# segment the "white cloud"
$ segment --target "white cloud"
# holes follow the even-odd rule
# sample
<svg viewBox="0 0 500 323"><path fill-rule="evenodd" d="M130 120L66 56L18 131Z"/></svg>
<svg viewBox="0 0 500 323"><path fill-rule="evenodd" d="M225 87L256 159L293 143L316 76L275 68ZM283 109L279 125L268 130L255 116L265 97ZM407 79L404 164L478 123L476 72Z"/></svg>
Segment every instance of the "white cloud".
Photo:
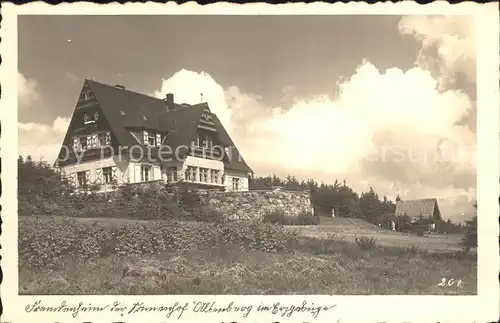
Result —
<svg viewBox="0 0 500 323"><path fill-rule="evenodd" d="M381 193L394 196L398 193L407 197L440 196L448 198L459 193L473 198L475 185L475 134L464 127L454 126L455 122L472 108L471 100L462 92L457 90L439 91L436 87L438 82L429 72L418 67L405 71L395 68L382 72L365 60L352 76L339 84L340 93L336 99L322 96L311 99L299 99L284 109L266 106L258 95L243 92L235 86L224 89L208 74L182 70L162 82L162 89L155 93L162 98L166 92L174 92L179 102L198 103L202 92L212 111L224 117L224 123L245 158L257 173L267 175L270 171L283 175L291 173L303 178L309 176L331 183L337 178L346 178L351 186L360 190L370 186L378 187Z"/></svg>
<svg viewBox="0 0 500 323"><path fill-rule="evenodd" d="M40 101L40 95L38 91L38 83L33 79L27 79L23 74L18 72L18 101L19 109L25 109L30 107L34 103Z"/></svg>
<svg viewBox="0 0 500 323"><path fill-rule="evenodd" d="M70 121L70 117L57 117L51 125L30 122L26 123L18 123L18 154L25 157L29 155L35 160L44 159L50 163L54 162L59 151ZM40 105L42 101L42 97L38 91L38 82L34 79L26 79L22 73L18 73L18 93L19 109L24 109L25 112L33 111L34 116L37 112L41 110ZM37 102L37 106L33 105Z"/></svg>
<svg viewBox="0 0 500 323"><path fill-rule="evenodd" d="M462 73L472 82L476 82L476 40L473 16L420 16L416 15L404 17L400 22L399 28L401 33L407 35L412 35L421 42L421 48L418 56L417 63L424 68L432 69L438 73L440 84L446 87L454 82L458 73Z"/></svg>

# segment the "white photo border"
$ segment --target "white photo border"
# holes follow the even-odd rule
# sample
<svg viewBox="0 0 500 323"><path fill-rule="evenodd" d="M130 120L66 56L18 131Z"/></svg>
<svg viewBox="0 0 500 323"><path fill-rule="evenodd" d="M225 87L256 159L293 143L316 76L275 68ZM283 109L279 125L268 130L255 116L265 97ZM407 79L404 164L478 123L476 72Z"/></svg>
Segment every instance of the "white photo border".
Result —
<svg viewBox="0 0 500 323"><path fill-rule="evenodd" d="M394 4L390 3L368 4L364 3L332 4L321 3L272 5L268 4L250 4L242 5L223 3L201 6L193 2L182 4L133 3L122 5L116 3L103 5L88 3L62 4L55 6L40 2L21 5L7 3L2 6L1 37L0 51L2 62L0 68L1 100L0 118L3 134L0 138L2 169L1 175L2 187L1 204L2 208L1 265L3 276L0 292L4 312L0 321L5 322L100 322L167 321L190 322L338 322L475 322L496 321L499 316L498 305L500 301L498 279L500 261L498 240L500 140L499 121L499 20L497 8L494 3L485 5L470 3L451 5L445 2L437 2L427 5L420 5L410 1ZM101 15L118 14L139 15L226 14L251 15L260 14L285 15L322 14L343 15L347 14L436 15L474 15L477 29L477 103L478 107L477 152L478 244L478 294L474 296L345 296L324 295L304 296L281 295L267 296L205 295L138 296L22 296L18 294L17 247L17 136L17 15ZM299 313L288 318L269 314L253 314L246 318L234 313L216 314L206 314L187 312L179 319L173 318L166 319L163 313L146 313L124 317L111 313L81 313L74 320L69 313L26 313L25 306L41 300L54 306L62 302L75 303L109 304L116 301L129 304L140 300L151 305L162 305L200 301L232 302L257 306L262 303L300 304L304 300L317 305L336 306L333 310L324 312L314 319L308 314Z"/></svg>

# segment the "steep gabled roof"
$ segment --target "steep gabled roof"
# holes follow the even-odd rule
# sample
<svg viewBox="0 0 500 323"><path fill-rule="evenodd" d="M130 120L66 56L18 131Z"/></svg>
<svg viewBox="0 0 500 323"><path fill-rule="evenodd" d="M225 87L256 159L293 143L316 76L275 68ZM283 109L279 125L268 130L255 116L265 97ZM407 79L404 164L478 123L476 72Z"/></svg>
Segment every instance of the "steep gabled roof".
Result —
<svg viewBox="0 0 500 323"><path fill-rule="evenodd" d="M243 158L239 151L235 146L234 143L225 129L217 116L213 114L213 118L216 130L218 134L222 144L230 147L229 156L229 160L224 164L227 168L236 170L245 171L253 174L253 171L247 164Z"/></svg>
<svg viewBox="0 0 500 323"><path fill-rule="evenodd" d="M437 209L440 215L438 204L436 198L427 198L423 199L411 200L397 202L395 214L397 216L403 215L407 215L411 218L418 218L421 214L423 218L433 217L435 209Z"/></svg>
<svg viewBox="0 0 500 323"><path fill-rule="evenodd" d="M175 109L171 112L166 109L164 100L118 87L87 79L85 82L93 93L120 146L126 146L131 147L139 144L143 146L142 142L138 142L127 128L141 128L152 129L162 132L169 132L163 145L167 145L174 149L183 146L190 146L191 141L195 139L198 125L204 110L208 108L208 103L203 103L192 105L174 104ZM230 146L229 161L225 161L225 166L230 169L253 172L243 159L233 142L216 115L212 113L218 137L224 146ZM151 151L155 153L156 147Z"/></svg>
<svg viewBox="0 0 500 323"><path fill-rule="evenodd" d="M175 149L177 147L186 146L190 146L191 141L195 139L197 130L198 123L205 108L205 103L183 108L174 111L168 112L168 117L163 118L163 129L167 129L169 132L165 144Z"/></svg>

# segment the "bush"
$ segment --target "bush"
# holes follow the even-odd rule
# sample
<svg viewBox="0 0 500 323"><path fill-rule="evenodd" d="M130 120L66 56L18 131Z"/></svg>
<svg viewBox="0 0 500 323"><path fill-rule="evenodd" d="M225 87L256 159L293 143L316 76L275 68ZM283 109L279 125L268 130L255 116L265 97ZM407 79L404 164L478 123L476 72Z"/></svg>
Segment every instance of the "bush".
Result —
<svg viewBox="0 0 500 323"><path fill-rule="evenodd" d="M462 241L462 245L468 248L473 248L477 247L477 216L476 216L472 219L466 222L466 231L465 236L464 236Z"/></svg>
<svg viewBox="0 0 500 323"><path fill-rule="evenodd" d="M101 220L88 223L73 219L59 217L50 219L35 217L19 219L19 238L18 242L20 266L27 265L38 268L52 268L60 265L65 257L74 257L86 260L90 260L115 254L120 255L151 255L158 254L168 251L181 251L204 248L211 248L223 245L237 245L241 248L252 250L268 252L277 252L282 250L295 238L294 234L286 231L283 227L257 221L250 222L244 221L232 221L213 223L182 224L175 221L135 221L125 222L118 226L109 225L107 221Z"/></svg>
<svg viewBox="0 0 500 323"><path fill-rule="evenodd" d="M285 214L284 210L280 209L276 209L271 211L267 211L263 216L263 222L273 224L279 224L283 225L285 222Z"/></svg>
<svg viewBox="0 0 500 323"><path fill-rule="evenodd" d="M377 239L376 239L373 237L362 236L360 237L355 236L355 241L358 246L362 249L367 250L375 249L377 246Z"/></svg>

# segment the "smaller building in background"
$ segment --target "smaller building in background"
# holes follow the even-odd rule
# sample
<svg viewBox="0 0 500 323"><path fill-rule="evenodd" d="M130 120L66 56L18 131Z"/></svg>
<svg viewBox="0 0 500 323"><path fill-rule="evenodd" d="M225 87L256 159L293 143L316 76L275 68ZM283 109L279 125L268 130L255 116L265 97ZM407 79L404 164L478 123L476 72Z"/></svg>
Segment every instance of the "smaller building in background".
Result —
<svg viewBox="0 0 500 323"><path fill-rule="evenodd" d="M423 199L410 200L402 201L398 201L396 205L395 214L396 217L409 216L411 223L426 222L429 224L431 230L435 230L437 222L442 220L442 219L437 199L435 198L427 198Z"/></svg>

